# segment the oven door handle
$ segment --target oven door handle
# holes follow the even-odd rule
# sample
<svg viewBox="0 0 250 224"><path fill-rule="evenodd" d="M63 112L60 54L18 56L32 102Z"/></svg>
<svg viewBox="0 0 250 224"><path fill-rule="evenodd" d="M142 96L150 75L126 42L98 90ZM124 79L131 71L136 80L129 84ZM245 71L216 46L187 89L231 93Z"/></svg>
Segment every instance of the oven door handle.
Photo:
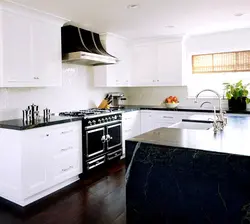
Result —
<svg viewBox="0 0 250 224"><path fill-rule="evenodd" d="M105 135L103 135L101 139L102 143L104 144L107 140L105 137Z"/></svg>
<svg viewBox="0 0 250 224"><path fill-rule="evenodd" d="M107 135L106 136L106 141L108 142L113 139L109 134Z"/></svg>

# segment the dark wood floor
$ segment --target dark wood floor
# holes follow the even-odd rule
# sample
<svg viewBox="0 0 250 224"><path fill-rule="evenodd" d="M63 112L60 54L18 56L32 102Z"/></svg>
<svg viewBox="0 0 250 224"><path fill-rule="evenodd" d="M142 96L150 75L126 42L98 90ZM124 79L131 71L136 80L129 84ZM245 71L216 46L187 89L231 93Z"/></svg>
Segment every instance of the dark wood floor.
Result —
<svg viewBox="0 0 250 224"><path fill-rule="evenodd" d="M69 188L52 195L36 204L29 207L24 211L20 211L15 209L2 203L0 203L0 224L81 224L79 223L88 224L126 224L125 203L125 187L124 185L125 169L123 164L119 164L114 166L103 172L93 176L90 180L86 181L81 180Z"/></svg>

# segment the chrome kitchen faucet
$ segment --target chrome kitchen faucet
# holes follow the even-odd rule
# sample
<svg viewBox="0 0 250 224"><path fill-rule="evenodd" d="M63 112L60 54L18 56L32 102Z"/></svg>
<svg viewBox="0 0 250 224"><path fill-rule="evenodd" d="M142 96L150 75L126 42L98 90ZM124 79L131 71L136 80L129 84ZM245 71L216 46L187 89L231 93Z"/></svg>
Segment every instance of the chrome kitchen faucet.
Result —
<svg viewBox="0 0 250 224"><path fill-rule="evenodd" d="M226 112L222 110L221 99L221 97L219 93L211 89L204 89L197 94L195 98L195 103L199 102L198 101L198 98L201 93L206 92L211 92L215 94L218 98L219 102L219 114L216 114L216 111L214 106L214 131L217 132L219 130L223 130L224 128L227 124L227 118L225 116ZM206 103L208 103L214 105L211 102L204 102L201 106L201 107Z"/></svg>

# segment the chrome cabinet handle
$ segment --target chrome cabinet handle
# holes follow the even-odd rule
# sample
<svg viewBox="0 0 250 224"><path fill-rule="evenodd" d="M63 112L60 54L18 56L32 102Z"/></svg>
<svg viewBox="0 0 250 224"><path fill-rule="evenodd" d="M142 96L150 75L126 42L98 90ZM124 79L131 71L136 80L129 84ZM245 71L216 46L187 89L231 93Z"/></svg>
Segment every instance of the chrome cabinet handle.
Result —
<svg viewBox="0 0 250 224"><path fill-rule="evenodd" d="M67 134L73 132L73 130L68 130L70 131L62 131L61 134Z"/></svg>
<svg viewBox="0 0 250 224"><path fill-rule="evenodd" d="M108 157L108 160L111 160L119 156L121 156L121 153L116 153L114 156L110 157Z"/></svg>
<svg viewBox="0 0 250 224"><path fill-rule="evenodd" d="M67 147L69 148L64 148L60 150L63 152L74 148L72 147Z"/></svg>
<svg viewBox="0 0 250 224"><path fill-rule="evenodd" d="M106 138L104 134L101 138L102 143L104 144L106 142Z"/></svg>
<svg viewBox="0 0 250 224"><path fill-rule="evenodd" d="M108 142L113 139L109 134L107 135L106 136L106 141Z"/></svg>
<svg viewBox="0 0 250 224"><path fill-rule="evenodd" d="M173 119L174 117L167 116L163 116L163 118L168 118Z"/></svg>
<svg viewBox="0 0 250 224"><path fill-rule="evenodd" d="M73 168L73 166L69 166L68 168L62 169L62 172L65 172Z"/></svg>

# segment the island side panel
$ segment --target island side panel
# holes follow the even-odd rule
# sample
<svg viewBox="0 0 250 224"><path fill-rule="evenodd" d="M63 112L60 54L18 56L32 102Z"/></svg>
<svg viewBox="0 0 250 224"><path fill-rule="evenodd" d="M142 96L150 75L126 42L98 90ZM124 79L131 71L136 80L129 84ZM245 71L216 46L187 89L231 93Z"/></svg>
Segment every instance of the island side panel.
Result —
<svg viewBox="0 0 250 224"><path fill-rule="evenodd" d="M126 146L127 157L126 190L127 216L127 222L131 224L136 223L223 223L243 223L249 219L250 207L250 157L237 155L210 152L198 150L174 148L141 143L133 157L134 150L138 144L137 142L127 141Z"/></svg>

